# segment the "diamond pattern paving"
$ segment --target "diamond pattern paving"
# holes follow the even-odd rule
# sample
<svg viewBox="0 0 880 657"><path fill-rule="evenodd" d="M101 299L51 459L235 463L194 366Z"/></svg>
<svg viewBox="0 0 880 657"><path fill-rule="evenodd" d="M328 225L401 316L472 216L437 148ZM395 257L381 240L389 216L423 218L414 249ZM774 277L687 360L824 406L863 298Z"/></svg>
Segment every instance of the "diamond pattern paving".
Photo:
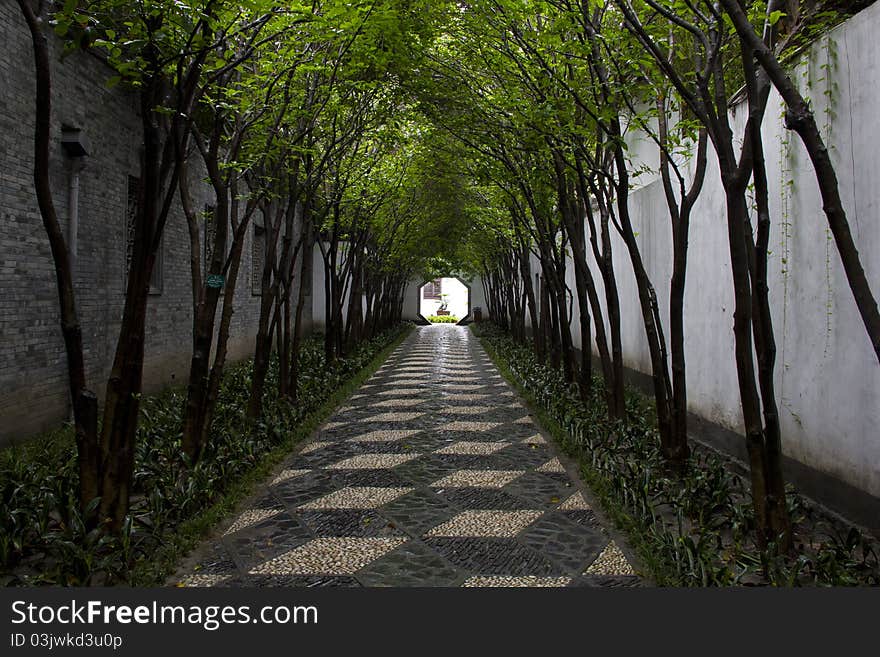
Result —
<svg viewBox="0 0 880 657"><path fill-rule="evenodd" d="M229 520L180 567L172 582L182 586L334 587L375 586L554 587L625 587L645 585L620 538L611 536L560 455L530 417L529 412L499 374L468 329L450 324L418 328L389 358L373 377L320 428L313 439L289 457L237 515Z"/></svg>

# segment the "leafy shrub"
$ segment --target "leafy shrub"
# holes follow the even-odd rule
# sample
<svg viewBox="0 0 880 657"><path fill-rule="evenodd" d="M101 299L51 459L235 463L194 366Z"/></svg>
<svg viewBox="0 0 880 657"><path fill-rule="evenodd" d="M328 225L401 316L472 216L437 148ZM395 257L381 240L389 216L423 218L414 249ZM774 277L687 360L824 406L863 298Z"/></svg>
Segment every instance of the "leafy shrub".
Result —
<svg viewBox="0 0 880 657"><path fill-rule="evenodd" d="M184 390L174 389L143 399L137 439L130 514L119 537L87 531L78 507L78 479L75 444L69 426L0 452L0 563L0 583L8 585L85 585L127 583L134 569L150 560L156 549L172 540L176 528L216 502L270 451L284 444L293 431L400 334L404 326L398 326L360 345L351 355L327 367L320 338L305 341L300 357L300 386L296 406L277 398L278 362L271 361L264 400L264 418L248 431L245 412L252 371L252 361L227 367L209 442L202 460L192 469L185 467L180 445Z"/></svg>
<svg viewBox="0 0 880 657"><path fill-rule="evenodd" d="M460 320L457 317L449 315L445 316L431 315L426 318L429 322L434 323L456 323Z"/></svg>
<svg viewBox="0 0 880 657"><path fill-rule="evenodd" d="M537 360L535 353L489 322L471 326L495 359L534 400L545 423L553 431L564 450L579 461L584 476L618 522L628 530L642 558L661 584L697 586L742 584L825 585L880 584L880 562L876 543L856 528L842 526L791 490L788 497L799 555L776 555L772 545L762 552L753 541L754 520L747 482L730 468L718 454L694 443L688 470L682 478L672 476L665 467L659 447L652 406L637 392L627 390L625 421L611 421L607 416L601 376L594 379L587 402L582 401L575 386L566 383L561 372Z"/></svg>

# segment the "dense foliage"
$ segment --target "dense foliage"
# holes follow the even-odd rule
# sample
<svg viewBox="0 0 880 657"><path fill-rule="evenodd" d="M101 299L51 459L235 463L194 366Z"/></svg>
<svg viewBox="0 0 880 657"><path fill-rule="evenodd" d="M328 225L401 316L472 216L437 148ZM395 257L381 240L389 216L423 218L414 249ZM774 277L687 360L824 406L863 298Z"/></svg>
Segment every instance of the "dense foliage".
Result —
<svg viewBox="0 0 880 657"><path fill-rule="evenodd" d="M278 398L275 386L267 387L264 417L256 428L247 429L245 402L253 368L250 360L227 369L208 451L193 468L186 467L180 453L180 423L183 391L177 388L142 401L131 511L118 537L96 529L88 530L77 504L77 474L75 448L69 427L0 453L0 525L0 583L8 585L96 585L128 582L135 571L152 560L158 548L176 540L180 526L214 504L275 448L289 449L298 428L397 337L405 327L398 325L363 343L347 357L328 367L319 339L308 340L300 355L301 378L300 403L294 406ZM278 379L277 357L270 366L269 380Z"/></svg>
<svg viewBox="0 0 880 657"><path fill-rule="evenodd" d="M630 390L627 394L625 419L609 421L599 379L589 400L581 399L559 370L539 362L529 348L521 345L495 326L484 322L472 325L496 362L541 410L542 419L568 453L577 459L587 480L619 524L626 528L642 560L660 584L691 586L726 586L738 584L807 585L835 585L880 584L880 545L858 529L829 516L792 490L788 496L789 512L793 519L796 553L779 557L770 546L761 550L754 541L754 516L749 498L748 482L734 466L711 450L695 444L691 467L683 477L672 476L662 459L650 404L642 395Z"/></svg>

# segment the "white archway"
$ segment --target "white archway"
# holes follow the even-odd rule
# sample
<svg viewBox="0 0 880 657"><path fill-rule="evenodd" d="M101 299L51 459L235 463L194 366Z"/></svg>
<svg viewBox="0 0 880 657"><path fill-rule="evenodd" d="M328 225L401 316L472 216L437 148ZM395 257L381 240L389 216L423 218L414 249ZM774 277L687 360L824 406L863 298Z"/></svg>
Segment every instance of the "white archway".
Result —
<svg viewBox="0 0 880 657"><path fill-rule="evenodd" d="M424 283L418 288L419 310L420 316L426 320L433 316L443 316L453 318L457 321L465 320L470 315L470 290L469 286L456 277L441 277Z"/></svg>

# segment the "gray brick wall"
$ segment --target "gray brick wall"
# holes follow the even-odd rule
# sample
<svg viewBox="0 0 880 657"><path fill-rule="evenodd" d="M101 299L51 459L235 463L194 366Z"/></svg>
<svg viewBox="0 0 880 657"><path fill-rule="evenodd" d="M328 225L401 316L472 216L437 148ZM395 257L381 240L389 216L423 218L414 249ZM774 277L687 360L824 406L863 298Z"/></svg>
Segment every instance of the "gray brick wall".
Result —
<svg viewBox="0 0 880 657"><path fill-rule="evenodd" d="M34 75L29 34L13 0L0 0L0 116L0 442L19 439L57 424L67 417L66 364L59 324L57 294L52 259L32 188ZM80 175L78 253L74 276L86 353L89 385L102 397L115 347L124 296L124 227L128 175L138 175L139 124L135 96L121 89L105 87L111 69L90 53L76 53L60 60L58 44L53 41L53 113L52 179L56 206L63 229L67 231L69 170L60 146L62 124L80 127L91 142L91 152ZM181 211L175 207L164 237L163 293L149 297L144 389L151 392L170 382L184 383L188 370L191 339L191 294L188 233ZM250 244L245 247L231 335L230 354L233 359L248 356L252 349L260 298L250 296ZM192 192L198 208L213 201L207 185Z"/></svg>

